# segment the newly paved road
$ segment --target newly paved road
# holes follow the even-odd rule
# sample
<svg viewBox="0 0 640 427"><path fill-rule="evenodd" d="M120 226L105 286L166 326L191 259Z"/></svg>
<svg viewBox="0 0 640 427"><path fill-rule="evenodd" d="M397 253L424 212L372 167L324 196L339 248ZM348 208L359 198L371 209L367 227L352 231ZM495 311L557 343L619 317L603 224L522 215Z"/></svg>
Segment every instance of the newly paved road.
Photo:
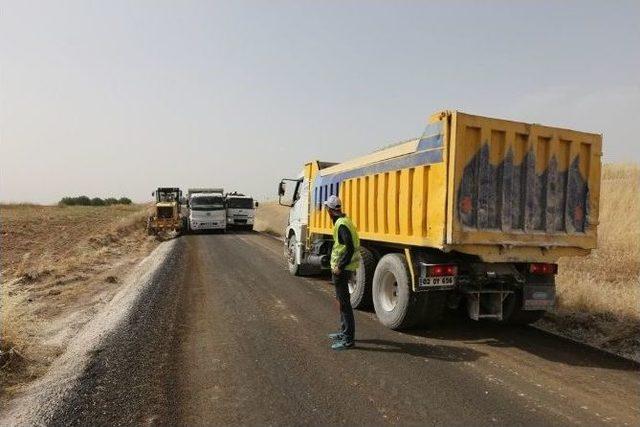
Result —
<svg viewBox="0 0 640 427"><path fill-rule="evenodd" d="M281 242L259 234L193 235L180 238L178 254L126 328L113 336L85 373L80 391L69 397L52 424L300 425L305 424L388 425L640 425L640 381L638 366L529 328L516 328L462 321L450 322L438 329L399 333L383 328L372 313L357 312L357 348L343 352L332 352L325 334L337 328L337 312L332 289L326 278L294 278L284 267Z"/></svg>

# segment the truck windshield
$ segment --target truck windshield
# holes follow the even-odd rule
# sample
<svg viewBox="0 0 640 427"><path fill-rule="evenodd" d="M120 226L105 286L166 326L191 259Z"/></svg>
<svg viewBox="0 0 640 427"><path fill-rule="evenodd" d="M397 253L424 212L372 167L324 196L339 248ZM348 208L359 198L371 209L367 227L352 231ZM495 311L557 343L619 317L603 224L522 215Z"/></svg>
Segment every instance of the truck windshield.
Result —
<svg viewBox="0 0 640 427"><path fill-rule="evenodd" d="M172 192L158 192L156 198L157 202L172 202L177 200L178 198L178 193Z"/></svg>
<svg viewBox="0 0 640 427"><path fill-rule="evenodd" d="M194 210L217 210L224 209L224 201L222 197L210 196L212 197L200 197L192 198L190 202L190 207Z"/></svg>
<svg viewBox="0 0 640 427"><path fill-rule="evenodd" d="M228 199L227 200L227 204L228 208L245 209L253 209L254 207L254 203L252 198L230 198Z"/></svg>

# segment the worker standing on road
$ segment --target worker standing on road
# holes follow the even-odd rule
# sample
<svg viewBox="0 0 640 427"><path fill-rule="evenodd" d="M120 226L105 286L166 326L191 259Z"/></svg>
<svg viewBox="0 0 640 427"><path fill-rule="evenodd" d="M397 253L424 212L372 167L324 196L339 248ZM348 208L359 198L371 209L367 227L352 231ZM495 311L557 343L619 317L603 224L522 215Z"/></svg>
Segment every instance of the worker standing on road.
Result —
<svg viewBox="0 0 640 427"><path fill-rule="evenodd" d="M340 307L340 319L341 331L328 335L333 341L331 348L335 350L343 350L354 346L355 324L353 310L351 304L348 283L359 265L360 253L359 249L360 245L356 228L351 219L342 212L341 201L337 196L332 195L324 203L333 222L333 246L331 256L332 281L335 286L337 299Z"/></svg>

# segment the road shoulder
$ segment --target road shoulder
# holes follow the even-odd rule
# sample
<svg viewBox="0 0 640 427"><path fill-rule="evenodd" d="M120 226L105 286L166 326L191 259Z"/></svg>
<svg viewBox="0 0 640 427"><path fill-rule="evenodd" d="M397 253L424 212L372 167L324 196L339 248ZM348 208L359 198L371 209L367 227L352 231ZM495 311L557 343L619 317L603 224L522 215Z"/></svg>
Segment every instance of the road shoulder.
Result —
<svg viewBox="0 0 640 427"><path fill-rule="evenodd" d="M79 332L68 344L65 352L54 361L45 375L27 386L21 393L8 403L1 418L11 425L35 425L48 424L57 409L72 393L79 383L83 373L96 355L103 351L106 340L120 328L126 327L127 322L131 319L134 309L149 290L167 270L169 260L176 255L177 240L161 243L152 253L139 263L126 279L122 287L109 303L104 306Z"/></svg>

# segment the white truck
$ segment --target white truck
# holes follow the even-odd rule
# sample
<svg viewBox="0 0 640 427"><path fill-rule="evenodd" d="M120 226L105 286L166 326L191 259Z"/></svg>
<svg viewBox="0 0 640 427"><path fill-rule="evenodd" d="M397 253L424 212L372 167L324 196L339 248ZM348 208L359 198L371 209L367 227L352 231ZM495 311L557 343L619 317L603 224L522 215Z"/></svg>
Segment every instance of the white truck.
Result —
<svg viewBox="0 0 640 427"><path fill-rule="evenodd" d="M226 218L228 227L242 228L244 229L253 230L255 215L255 211L258 206L258 202L254 202L253 198L237 192L236 192L226 194Z"/></svg>
<svg viewBox="0 0 640 427"><path fill-rule="evenodd" d="M188 195L189 219L188 223L189 231L212 230L219 230L224 232L226 229L226 216L224 192L222 188L193 188L188 190Z"/></svg>

